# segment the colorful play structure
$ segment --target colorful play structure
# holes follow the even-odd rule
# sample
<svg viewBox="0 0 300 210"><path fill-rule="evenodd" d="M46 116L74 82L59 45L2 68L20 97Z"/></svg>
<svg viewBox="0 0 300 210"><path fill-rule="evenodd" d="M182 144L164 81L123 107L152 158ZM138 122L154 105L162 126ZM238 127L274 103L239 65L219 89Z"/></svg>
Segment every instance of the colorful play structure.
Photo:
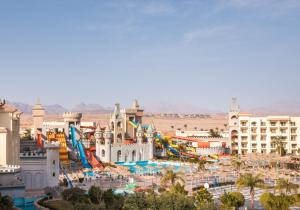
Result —
<svg viewBox="0 0 300 210"><path fill-rule="evenodd" d="M93 153L90 149L84 149L84 148L80 140L76 140L76 128L73 126L71 126L71 137L73 150L77 149L78 150L80 159L84 168L97 168L102 169L104 168L102 164L97 160Z"/></svg>
<svg viewBox="0 0 300 210"><path fill-rule="evenodd" d="M65 165L68 165L70 163L69 161L67 147L66 138L64 133L60 132L56 133L50 131L48 132L47 133L47 139L50 141L59 141L60 143L60 147L59 154L60 162ZM39 145L41 141L39 138L41 138L41 134L38 134L37 143Z"/></svg>

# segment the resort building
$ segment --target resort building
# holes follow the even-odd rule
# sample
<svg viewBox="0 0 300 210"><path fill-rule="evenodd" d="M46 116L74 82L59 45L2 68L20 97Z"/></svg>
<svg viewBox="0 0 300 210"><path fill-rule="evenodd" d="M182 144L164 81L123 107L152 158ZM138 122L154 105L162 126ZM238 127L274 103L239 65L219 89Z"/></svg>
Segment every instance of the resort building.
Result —
<svg viewBox="0 0 300 210"><path fill-rule="evenodd" d="M250 114L241 112L238 104L236 98L233 98L231 104L229 114L229 128L231 147L232 154L262 153L265 154L276 152L277 145L276 145L275 141L279 139L282 143L284 148L288 154L298 154L298 150L300 147L300 117L282 116L271 116L261 117L253 116Z"/></svg>

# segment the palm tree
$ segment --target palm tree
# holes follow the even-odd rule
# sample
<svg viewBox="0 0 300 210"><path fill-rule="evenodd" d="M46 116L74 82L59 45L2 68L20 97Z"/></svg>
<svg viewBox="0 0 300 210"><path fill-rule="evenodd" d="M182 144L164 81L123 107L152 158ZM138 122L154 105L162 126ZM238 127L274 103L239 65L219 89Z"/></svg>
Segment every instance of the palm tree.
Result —
<svg viewBox="0 0 300 210"><path fill-rule="evenodd" d="M194 126L194 130L197 130L199 128L195 127Z"/></svg>
<svg viewBox="0 0 300 210"><path fill-rule="evenodd" d="M184 126L185 130L186 130L188 126L186 125L188 124L184 124Z"/></svg>
<svg viewBox="0 0 300 210"><path fill-rule="evenodd" d="M198 167L197 168L198 172L206 170L205 166L206 162L206 161L201 159L201 160L198 161Z"/></svg>
<svg viewBox="0 0 300 210"><path fill-rule="evenodd" d="M241 167L245 165L245 162L239 158L233 158L231 161L232 166L237 170L240 171Z"/></svg>
<svg viewBox="0 0 300 210"><path fill-rule="evenodd" d="M171 169L173 168L167 168L165 173L163 177L161 178L161 182L160 180L162 186L166 186L167 183L171 183L169 184L173 185L177 182L182 183L184 183L184 174L181 172L175 172Z"/></svg>
<svg viewBox="0 0 300 210"><path fill-rule="evenodd" d="M299 187L299 186L300 185L289 182L289 180L280 178L281 179L278 179L275 187L275 191L276 189L280 191L285 190L286 195L287 194L292 192L291 191L295 192L296 193Z"/></svg>
<svg viewBox="0 0 300 210"><path fill-rule="evenodd" d="M172 125L170 126L172 130L174 129L174 125Z"/></svg>
<svg viewBox="0 0 300 210"><path fill-rule="evenodd" d="M277 153L281 156L283 155L284 150L283 141L283 137L281 136L277 136L273 142L276 146Z"/></svg>
<svg viewBox="0 0 300 210"><path fill-rule="evenodd" d="M0 193L0 209L13 209L13 201L11 197L7 196L2 196L1 191Z"/></svg>
<svg viewBox="0 0 300 210"><path fill-rule="evenodd" d="M255 191L255 187L261 187L264 183L263 178L262 180L261 175L254 175L250 173L244 173L246 174L241 174L239 178L236 182L236 184L238 188L245 187L249 187L250 189L251 208L253 210L254 210L254 201Z"/></svg>
<svg viewBox="0 0 300 210"><path fill-rule="evenodd" d="M224 125L225 129L227 129L228 124L226 122Z"/></svg>

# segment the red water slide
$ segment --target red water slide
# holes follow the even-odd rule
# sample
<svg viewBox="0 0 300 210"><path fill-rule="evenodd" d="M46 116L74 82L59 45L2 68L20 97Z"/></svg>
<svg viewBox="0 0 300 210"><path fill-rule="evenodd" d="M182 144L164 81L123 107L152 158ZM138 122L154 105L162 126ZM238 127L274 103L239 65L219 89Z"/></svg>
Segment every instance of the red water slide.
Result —
<svg viewBox="0 0 300 210"><path fill-rule="evenodd" d="M99 168L101 170L105 169L104 168L102 164L96 159L94 155L90 150L86 149L85 152L86 157L89 163L92 167L93 168Z"/></svg>
<svg viewBox="0 0 300 210"><path fill-rule="evenodd" d="M42 138L42 134L38 133L37 136L37 140L36 144L37 142L37 147L40 148L44 147L43 146Z"/></svg>

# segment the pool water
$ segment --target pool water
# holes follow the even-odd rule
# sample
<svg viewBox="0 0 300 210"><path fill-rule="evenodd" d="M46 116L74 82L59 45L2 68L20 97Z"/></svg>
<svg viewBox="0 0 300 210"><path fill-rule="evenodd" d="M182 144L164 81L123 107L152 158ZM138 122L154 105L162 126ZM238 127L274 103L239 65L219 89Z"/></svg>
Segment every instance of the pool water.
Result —
<svg viewBox="0 0 300 210"><path fill-rule="evenodd" d="M16 198L12 201L14 201L14 206L20 209L25 210L35 210L36 208L34 206L34 202L39 199L43 197L42 195L41 197L29 198Z"/></svg>
<svg viewBox="0 0 300 210"><path fill-rule="evenodd" d="M185 166L182 166L182 165L178 163L168 162L161 162L143 161L139 161L135 162L118 162L115 164L123 166L128 167L131 173L143 174L150 173L152 174L155 173L161 172L161 170L171 166L171 168L172 166L174 171L178 171L182 169L187 172L189 171L189 167Z"/></svg>

